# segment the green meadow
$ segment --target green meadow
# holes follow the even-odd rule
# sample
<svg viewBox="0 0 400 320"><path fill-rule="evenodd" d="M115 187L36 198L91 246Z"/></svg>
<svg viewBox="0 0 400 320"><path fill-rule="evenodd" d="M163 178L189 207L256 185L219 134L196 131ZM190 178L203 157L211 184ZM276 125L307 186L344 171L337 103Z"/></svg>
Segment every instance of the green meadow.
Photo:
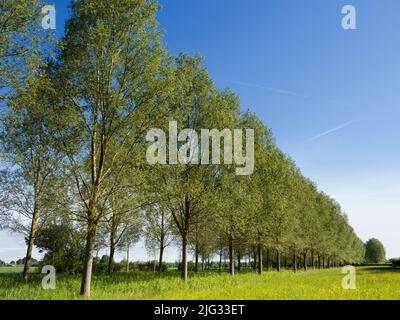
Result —
<svg viewBox="0 0 400 320"><path fill-rule="evenodd" d="M104 274L94 276L91 299L103 299L110 300L114 299L131 300L139 299L144 300L163 299L167 300L182 299L216 300L223 299L246 300L315 300L348 300L373 300L377 299L394 300L400 299L400 269L385 267L358 267L356 275L356 290L344 290L341 284L344 276L340 269L316 270L295 273L288 270L280 272L265 272L262 276L252 272L242 273L233 277L226 273L221 274L210 272L191 274L187 283L183 282L176 271L167 272L161 275L149 272L123 273L116 273L111 276ZM41 286L42 275L38 273L31 274L30 284L24 284L19 274L14 272L5 273L5 269L0 269L0 299L82 299L79 293L81 275L58 275L57 280L57 288L53 290L44 290Z"/></svg>

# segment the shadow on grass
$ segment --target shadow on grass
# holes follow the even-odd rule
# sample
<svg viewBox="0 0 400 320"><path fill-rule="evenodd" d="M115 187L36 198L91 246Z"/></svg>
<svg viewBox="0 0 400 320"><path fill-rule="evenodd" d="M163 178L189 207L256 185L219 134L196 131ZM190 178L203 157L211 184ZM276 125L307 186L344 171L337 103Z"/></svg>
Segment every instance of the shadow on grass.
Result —
<svg viewBox="0 0 400 320"><path fill-rule="evenodd" d="M362 271L369 273L376 273L380 274L385 273L400 273L400 267L384 266L369 266L371 267L367 267Z"/></svg>

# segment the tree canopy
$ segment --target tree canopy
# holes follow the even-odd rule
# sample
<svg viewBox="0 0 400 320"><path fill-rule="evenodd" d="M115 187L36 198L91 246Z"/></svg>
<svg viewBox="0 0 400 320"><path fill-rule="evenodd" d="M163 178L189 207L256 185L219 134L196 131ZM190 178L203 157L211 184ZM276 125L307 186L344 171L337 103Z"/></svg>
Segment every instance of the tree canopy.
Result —
<svg viewBox="0 0 400 320"><path fill-rule="evenodd" d="M204 261L228 251L230 272L233 276L243 257L252 258L260 274L272 262L279 272L282 263L291 265L296 272L298 267L328 267L364 261L364 245L350 225L346 215L336 201L320 190L276 144L271 131L255 114L241 109L240 99L228 89L216 88L199 55L193 56L183 53L175 57L166 50L156 18L159 3L148 0L77 0L72 3L65 35L58 44L56 57L50 58L49 48L42 43L43 52L36 56L35 73L24 73L18 68L13 69L25 85L8 85L11 94L5 105L1 105L0 144L2 160L6 165L0 176L0 212L3 224L25 234L28 246L24 276L26 281L34 245L46 251L45 260L58 264L70 260L62 269L71 272L82 270L81 294L88 297L90 293L94 255L102 247L109 247L108 272L113 272L113 258L116 250L127 250L129 260L129 247L141 237L145 237L149 248L159 250L159 268L161 272L164 248L172 241L181 248L181 275L183 280L188 280L188 261L189 249L194 253L197 271L199 255ZM7 20L15 9L20 15L20 27L12 28L0 37L0 60L20 52L14 34L24 37L34 20L25 18L37 12L27 4L34 6L36 1L0 1L8 5L0 9L0 21ZM215 159L231 150L229 138L232 130L240 130L243 139L248 142L254 132L254 167L249 175L238 175L237 166ZM166 163L151 164L145 159L149 149L147 134L151 128L176 131L177 143L185 152L168 151ZM187 130L198 132L215 130L220 133L219 138L192 149L193 138ZM367 243L366 261L383 262L384 248L374 239ZM215 145L220 148L212 164L180 162L176 158L191 158L193 154L208 155ZM15 66L24 66L21 60L14 65L3 60L0 71L0 80ZM235 158L247 160L243 149L233 150Z"/></svg>

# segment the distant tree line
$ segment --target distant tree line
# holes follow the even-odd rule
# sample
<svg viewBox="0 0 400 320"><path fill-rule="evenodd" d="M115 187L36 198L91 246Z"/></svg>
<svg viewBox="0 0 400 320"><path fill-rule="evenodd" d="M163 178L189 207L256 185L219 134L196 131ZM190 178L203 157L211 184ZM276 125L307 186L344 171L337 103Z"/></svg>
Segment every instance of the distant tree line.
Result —
<svg viewBox="0 0 400 320"><path fill-rule="evenodd" d="M302 175L296 164L277 147L270 130L257 116L248 111L241 111L239 98L231 91L217 89L199 57L184 54L174 57L166 51L156 19L158 2L149 0L77 0L71 3L71 14L66 24L66 35L58 42L36 28L38 1L1 0L4 9L0 10L0 27L7 23L0 37L0 70L1 110L0 141L2 168L0 179L1 216L2 226L25 235L27 245L24 278L27 282L33 249L35 245L45 251L45 262L64 265L64 271L82 271L81 295L89 296L93 268L100 250L108 248L107 272L113 272L115 251L125 251L129 262L129 248L141 238L145 238L147 248L159 261L162 271L164 249L173 242L180 246L182 260L180 266L182 279L188 279L188 254L194 255L194 272L208 267L217 255L220 269L226 257L231 275L245 265L251 266L261 274L265 268L289 266L295 271L301 268L329 267L363 262L365 247L353 230L339 204ZM255 133L255 167L252 176L237 176L233 165L149 165L146 160L146 133L152 128L168 129L169 120L177 121L179 128L202 129L253 129ZM226 146L221 136L221 148Z"/></svg>

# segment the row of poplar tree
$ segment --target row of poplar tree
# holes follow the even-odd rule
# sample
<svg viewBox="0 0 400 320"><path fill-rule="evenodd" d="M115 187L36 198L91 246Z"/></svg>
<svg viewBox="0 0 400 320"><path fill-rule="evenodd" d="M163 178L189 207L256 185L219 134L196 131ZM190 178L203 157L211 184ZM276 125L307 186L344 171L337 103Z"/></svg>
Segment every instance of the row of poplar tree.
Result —
<svg viewBox="0 0 400 320"><path fill-rule="evenodd" d="M349 224L338 203L317 189L316 185L304 177L291 159L278 149L269 130L252 112L241 112L239 99L231 91L217 89L198 56L181 55L174 57L167 52L156 18L159 3L149 0L77 0L72 2L63 38L57 41L52 33L41 29L40 0L0 0L0 44L1 162L1 226L26 234L27 248L23 278L27 280L32 251L43 229L66 222L84 234L81 295L89 296L94 254L105 240L110 249L110 272L115 251L123 245L128 246L144 235L150 248L157 248L161 266L165 247L174 239L182 250L182 279L188 280L188 252L193 252L196 265L200 259L228 252L231 275L235 274L235 261L251 256L261 274L265 260L273 259L279 271L282 257L289 258L293 267L331 266L362 261L365 247ZM255 167L252 176L237 176L233 165L149 165L146 160L146 134L150 128L167 128L170 120L177 121L179 128L204 129L253 129L255 133Z"/></svg>

